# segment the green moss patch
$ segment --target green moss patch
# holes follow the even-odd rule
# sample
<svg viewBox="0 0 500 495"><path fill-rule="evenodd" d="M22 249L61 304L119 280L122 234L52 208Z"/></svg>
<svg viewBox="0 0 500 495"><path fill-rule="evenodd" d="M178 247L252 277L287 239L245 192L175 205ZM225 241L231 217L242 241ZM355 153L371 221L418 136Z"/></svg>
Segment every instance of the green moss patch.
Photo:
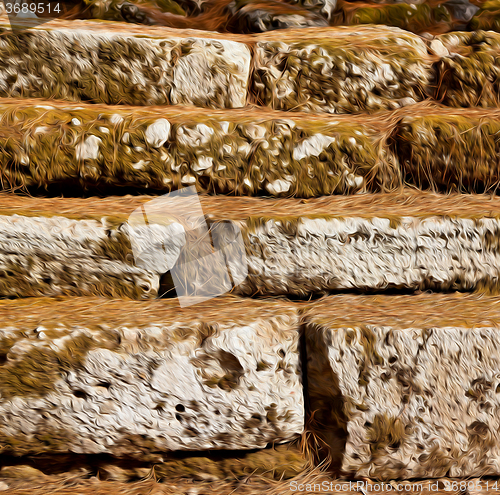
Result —
<svg viewBox="0 0 500 495"><path fill-rule="evenodd" d="M480 5L480 9L472 19L469 24L469 27L473 30L481 30L488 31L490 30L500 32L500 0L488 0Z"/></svg>
<svg viewBox="0 0 500 495"><path fill-rule="evenodd" d="M427 3L417 4L396 3L392 4L388 4L357 7L352 7L352 4L344 4L343 21L342 23L347 25L370 24L393 26L413 32L420 33L428 30L439 24L449 25L452 21L449 11L442 5L431 5Z"/></svg>
<svg viewBox="0 0 500 495"><path fill-rule="evenodd" d="M451 112L424 115L404 118L397 127L393 144L398 156L406 181L421 188L434 188L444 191L475 192L496 191L500 180L500 122L496 113L458 114Z"/></svg>
<svg viewBox="0 0 500 495"><path fill-rule="evenodd" d="M250 55L246 45L184 35L171 30L160 31L150 36L127 28L130 24L94 23L76 25L55 23L56 28L40 28L13 33L8 27L0 26L0 95L5 97L44 98L96 103L142 105L189 104L201 107L220 108L243 107L246 99ZM47 59L53 63L47 65Z"/></svg>

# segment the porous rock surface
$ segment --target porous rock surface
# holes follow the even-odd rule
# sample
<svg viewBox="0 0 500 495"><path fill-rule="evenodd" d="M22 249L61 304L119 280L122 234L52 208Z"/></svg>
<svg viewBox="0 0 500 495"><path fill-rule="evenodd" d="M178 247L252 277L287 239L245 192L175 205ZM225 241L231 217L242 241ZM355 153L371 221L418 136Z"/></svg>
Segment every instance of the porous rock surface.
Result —
<svg viewBox="0 0 500 495"><path fill-rule="evenodd" d="M298 295L331 290L372 290L403 289L468 290L478 287L498 288L500 273L500 218L494 218L412 217L386 218L376 215L371 218L273 218L250 221L245 231L249 275L236 291L245 294L293 294Z"/></svg>
<svg viewBox="0 0 500 495"><path fill-rule="evenodd" d="M206 289L220 293L221 284L241 295L293 295L302 297L317 293L340 290L384 291L390 289L415 290L499 290L500 260L500 206L497 200L483 196L440 195L430 193L406 192L401 194L357 195L350 198L335 197L310 199L306 202L296 199L235 198L199 196L202 212L200 220L210 228L212 237L220 232L221 225L232 221L228 239L221 244L227 257L204 258L213 252L212 243L189 243L185 246L176 227L183 224L184 205L179 203L178 212L171 206L163 211L160 202L147 228L129 224L129 217L133 211L158 197L149 196L99 199L51 199L19 198L5 193L0 196L0 218L17 218L19 228L12 240L0 243L9 266L4 269L8 282L1 289L5 295L101 294L119 294L135 298L160 296L172 289L168 285L141 292L133 282L127 287L123 273L149 274L157 283L160 276L175 266L175 273L183 275L182 287L190 294L204 295ZM115 279L105 272L103 263L95 286L87 282L88 272L76 270L74 266L100 267L102 259L118 260L122 275ZM61 229L65 224L78 225L94 225L103 240L100 244L92 238L75 239L71 230ZM149 252L148 243L153 239L158 246L165 245L160 252L153 246L146 265L139 263L131 249L131 243L136 241L141 251ZM53 232L31 234L34 224L42 224L40 218L55 211L61 216L52 220ZM12 249L20 241L36 246L23 255ZM228 269L239 283L222 283L228 276ZM233 230L241 233L241 244L234 242ZM80 217L79 222L66 219L63 215Z"/></svg>
<svg viewBox="0 0 500 495"><path fill-rule="evenodd" d="M349 113L382 109L394 109L409 105L425 98L425 89L431 76L431 64L425 44L420 37L396 28L376 26L360 27L353 28L344 27L326 28L312 28L286 32L278 39L270 34L257 36L254 60L253 95L259 103L282 110L336 113Z"/></svg>
<svg viewBox="0 0 500 495"><path fill-rule="evenodd" d="M500 474L499 401L498 397L500 362L498 343L500 328L499 298L481 298L461 295L445 296L435 295L371 297L363 296L335 296L311 307L305 315L308 362L307 370L311 407L319 424L318 431L331 447L333 455L342 471L356 476L387 480L432 477L475 477Z"/></svg>
<svg viewBox="0 0 500 495"><path fill-rule="evenodd" d="M347 116L332 121L330 117L316 118L255 109L251 110L204 111L189 109L179 112L178 108L142 109L118 106L72 105L50 101L42 102L2 99L0 105L0 168L3 173L5 186L43 187L56 185L101 186L124 186L168 191L194 185L201 191L231 194L311 197L336 193L388 190L400 185L400 174L385 145L387 118L359 118Z"/></svg>
<svg viewBox="0 0 500 495"><path fill-rule="evenodd" d="M151 298L156 296L159 288L159 273L135 266L130 245L130 240L125 231L109 225L105 219L77 219L60 216L26 216L14 215L0 215L0 293L2 297L15 297L73 295L105 295L109 297Z"/></svg>
<svg viewBox="0 0 500 495"><path fill-rule="evenodd" d="M268 443L282 443L296 438L303 430L304 416L298 348L299 320L296 309L284 303L247 301L231 298L200 303L191 311L180 309L175 301L131 302L73 298L60 300L6 301L1 303L0 345L2 360L0 368L0 450L2 454L20 455L31 453L105 453L117 456L139 457L156 452L175 450L242 449L264 448Z"/></svg>
<svg viewBox="0 0 500 495"><path fill-rule="evenodd" d="M106 23L81 24L71 29L71 24L54 22L38 28L14 33L6 26L0 27L0 96L50 98L97 103L143 105L188 104L201 107L224 108L243 107L246 102L250 63L250 51L246 45L236 41L186 36L171 30L159 31L156 36L138 35L127 29L127 24L110 26Z"/></svg>
<svg viewBox="0 0 500 495"><path fill-rule="evenodd" d="M322 115L254 109L217 111L186 108L180 113L176 107L141 109L122 106L86 105L36 100L0 99L0 168L4 179L0 187L9 188L21 186L40 188L66 185L84 188L99 187L130 187L160 191L168 191L193 185L200 191L249 196L262 194L281 197L293 196L307 198L325 195L394 190L405 181L423 189L432 187L443 191L480 192L496 189L500 180L499 163L499 109L448 108L424 102L392 112L380 112L373 115ZM439 40L434 40L435 46L447 50Z"/></svg>

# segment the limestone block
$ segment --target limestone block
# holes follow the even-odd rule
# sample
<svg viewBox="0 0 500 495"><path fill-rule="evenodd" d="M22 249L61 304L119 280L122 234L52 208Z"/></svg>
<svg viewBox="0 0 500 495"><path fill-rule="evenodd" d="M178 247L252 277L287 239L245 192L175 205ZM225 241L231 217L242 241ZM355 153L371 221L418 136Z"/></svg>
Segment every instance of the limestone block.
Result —
<svg viewBox="0 0 500 495"><path fill-rule="evenodd" d="M385 480L432 477L466 478L500 474L499 398L500 382L500 352L498 346L500 331L499 299L443 295L421 296L372 297L362 296L336 296L312 306L305 315L308 362L307 372L311 404L320 433L329 445L338 468L351 475Z"/></svg>
<svg viewBox="0 0 500 495"><path fill-rule="evenodd" d="M312 28L286 32L278 39L270 33L257 36L254 64L253 86L256 100L275 109L298 111L337 113L350 113L383 109L393 109L409 105L425 98L425 89L431 77L431 64L425 44L420 37L396 28L376 26L363 27Z"/></svg>
<svg viewBox="0 0 500 495"><path fill-rule="evenodd" d="M444 45L449 52L448 56L443 56L436 65L436 74L438 90L435 97L446 105L456 107L498 107L499 93L499 78L500 70L497 63L500 45L500 34L490 31L476 31L472 32L454 32L441 35L437 37Z"/></svg>
<svg viewBox="0 0 500 495"><path fill-rule="evenodd" d="M125 233L112 226L106 224L106 220L68 218L61 216L26 216L14 214L0 216L0 297L54 296L63 295L104 295L112 297L128 297L136 299L156 297L159 286L159 271L151 271L135 266L129 238Z"/></svg>
<svg viewBox="0 0 500 495"><path fill-rule="evenodd" d="M393 189L401 184L399 170L384 146L387 123L378 119L346 117L333 122L327 118L290 118L289 114L261 110L229 111L180 111L176 108L154 109L141 109L125 107L70 106L61 102L28 103L20 99L4 100L0 104L0 167L3 171L6 186L49 187L69 185L83 187L128 187L164 191L195 185L199 190L226 194L312 197L338 193L349 194L370 190L376 191Z"/></svg>
<svg viewBox="0 0 500 495"><path fill-rule="evenodd" d="M0 28L0 96L50 98L97 103L143 105L188 104L202 107L221 108L245 107L251 58L249 48L244 44L230 40L186 36L171 30L160 31L149 36L145 33L138 35L130 31L126 24L96 23L78 24L72 29L72 24L55 22L34 29L13 33L5 26Z"/></svg>
<svg viewBox="0 0 500 495"><path fill-rule="evenodd" d="M187 295L219 287L210 294L220 294L221 283L241 295L291 295L302 297L338 290L381 291L387 290L484 291L498 292L500 268L500 201L480 195L443 195L413 191L401 193L322 197L305 201L297 198L246 198L199 195L201 212L194 217L202 222L196 232L188 228L190 241L186 245L183 228L178 224L189 205L178 203L162 209L161 196L132 196L100 198L28 198L6 193L0 194L0 218L8 227L0 243L0 254L4 262L0 290L3 297L64 294L123 296L135 298L161 296L171 289L166 272L173 268ZM129 224L129 215L142 206L155 212L148 217L149 225ZM209 226L212 242L192 242L207 235L205 225ZM222 248L225 256L207 256ZM142 279L151 281L143 287ZM138 248L134 254L131 242Z"/></svg>
<svg viewBox="0 0 500 495"><path fill-rule="evenodd" d="M500 273L500 219L494 216L477 219L454 217L450 208L450 217L417 216L413 217L385 217L375 215L370 218L350 217L310 218L298 217L253 219L247 226L246 235L248 278L236 289L243 294L291 294L305 296L310 293L333 290L375 290L398 289L469 290L480 287L497 290Z"/></svg>
<svg viewBox="0 0 500 495"><path fill-rule="evenodd" d="M304 414L299 357L299 318L296 308L285 303L247 301L235 298L218 299L196 305L192 311L182 309L172 300L149 302L73 298L54 301L46 298L27 301L5 301L0 303L1 322L0 331L0 451L4 454L51 453L110 454L117 456L139 457L161 451L262 448L271 443L279 444L295 439L303 430Z"/></svg>

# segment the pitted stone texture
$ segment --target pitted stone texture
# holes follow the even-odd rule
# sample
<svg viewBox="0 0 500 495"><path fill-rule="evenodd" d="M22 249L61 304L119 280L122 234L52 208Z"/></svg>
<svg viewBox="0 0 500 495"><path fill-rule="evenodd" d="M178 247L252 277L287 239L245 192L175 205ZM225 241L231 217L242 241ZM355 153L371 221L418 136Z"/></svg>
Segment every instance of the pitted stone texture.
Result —
<svg viewBox="0 0 500 495"><path fill-rule="evenodd" d="M149 271L135 266L129 240L125 233L107 225L105 220L78 220L62 217L34 217L15 215L1 215L0 220L0 297L54 296L63 295L105 295L113 297L150 298L156 296L159 285L159 272Z"/></svg>
<svg viewBox="0 0 500 495"><path fill-rule="evenodd" d="M262 448L271 443L282 443L296 438L303 431L304 415L298 347L299 321L296 309L284 303L247 301L234 298L213 300L196 306L190 311L179 309L174 301L134 302L72 299L56 302L36 300L33 307L9 302L0 305L0 311L7 315L0 330L1 349L4 362L0 370L0 443L3 453L58 453L65 452L135 456L167 450L249 449Z"/></svg>
<svg viewBox="0 0 500 495"><path fill-rule="evenodd" d="M332 290L371 290L402 289L469 290L476 287L497 288L500 275L500 220L496 218L471 219L447 217L353 218L294 218L255 219L248 222L245 234L247 248L248 278L236 289L243 294L292 294L304 296L310 293Z"/></svg>
<svg viewBox="0 0 500 495"><path fill-rule="evenodd" d="M208 242L182 253L183 243L178 226L151 219L148 228L131 229L126 220L134 210L157 197L149 196L98 198L27 198L6 194L0 194L0 212L7 223L15 221L16 228L0 244L0 254L5 257L0 292L3 296L50 295L66 294L81 295L124 295L135 298L156 296L157 284L151 292L130 281L133 273L155 280L180 260L184 280L192 287L204 287L228 277L228 271L246 278L234 290L241 295L291 295L302 296L334 290L478 290L499 291L500 255L500 224L498 199L481 196L455 195L446 196L414 192L400 195L364 195L317 198L304 202L298 199L229 198L199 195L203 212L212 231L235 221L231 233L241 229L245 253L241 252L240 242L223 242L226 258L203 257L214 252L212 243ZM145 266L134 259L130 244L131 234L145 255ZM79 218L105 218L99 221L42 218L55 212ZM83 232L83 226L90 225L97 232L77 240L71 229L65 225L73 226L74 232ZM98 271L102 283L95 285L87 282L93 271ZM182 212L166 211L164 219ZM39 232L33 225L52 226ZM15 246L21 241L25 247L19 253ZM186 263L192 255L200 262ZM140 271L138 265L155 272ZM151 240L152 251L144 250Z"/></svg>
<svg viewBox="0 0 500 495"><path fill-rule="evenodd" d="M420 37L396 28L371 26L354 28L348 27L306 29L288 32L278 40L270 35L258 35L254 61L255 69L253 80L256 101L276 109L298 111L338 113L350 113L382 109L395 109L409 105L425 98L425 89L431 77L431 64L425 44Z"/></svg>
<svg viewBox="0 0 500 495"><path fill-rule="evenodd" d="M185 108L180 113L177 107L161 108L100 107L96 105L74 106L59 102L28 102L20 99L0 101L0 168L4 174L6 187L43 187L55 185L75 185L85 188L122 186L153 190L169 191L193 185L200 191L233 195L261 195L311 197L341 193L390 190L402 185L399 170L385 140L388 133L387 119L344 116L332 122L330 116L306 118L262 109L229 110L225 112Z"/></svg>
<svg viewBox="0 0 500 495"><path fill-rule="evenodd" d="M308 378L311 407L318 412L315 418L324 426L323 433L342 471L358 476L382 479L400 479L430 477L473 477L500 474L499 398L500 378L499 323L498 298L484 299L432 295L420 297L334 297L311 308L305 317L308 360ZM405 313L399 318L398 309Z"/></svg>
<svg viewBox="0 0 500 495"><path fill-rule="evenodd" d="M50 98L97 103L143 105L188 104L202 107L221 108L232 108L245 106L251 58L249 48L244 44L233 41L190 37L149 37L127 34L125 24L122 31L108 30L107 23L97 30L95 22L91 29L51 28L24 31L15 34L5 28L0 28L0 95L10 97L27 97ZM48 66L46 60L52 60Z"/></svg>

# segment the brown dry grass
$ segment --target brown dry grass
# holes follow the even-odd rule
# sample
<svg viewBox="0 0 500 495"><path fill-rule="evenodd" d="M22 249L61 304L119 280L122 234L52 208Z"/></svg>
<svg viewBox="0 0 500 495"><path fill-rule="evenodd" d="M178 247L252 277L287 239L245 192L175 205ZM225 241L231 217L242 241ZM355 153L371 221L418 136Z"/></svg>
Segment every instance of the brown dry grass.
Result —
<svg viewBox="0 0 500 495"><path fill-rule="evenodd" d="M315 322L321 321L335 327L342 327L365 324L391 326L395 328L407 328L413 326L421 329L423 324L426 328L434 326L459 326L467 328L490 326L500 326L500 298L481 295L456 293L450 294L435 294L401 295L338 295L326 297L310 305L303 313L303 319Z"/></svg>
<svg viewBox="0 0 500 495"><path fill-rule="evenodd" d="M189 480L181 480L174 482L158 483L153 479L146 480L134 483L125 483L101 481L96 479L71 481L48 477L44 480L33 482L14 482L6 493L10 495L120 495L237 495L282 495L294 493L290 488L290 481L281 481L257 480L237 482L197 482ZM293 479L299 483L320 483L328 479L325 475L320 474L319 469Z"/></svg>
<svg viewBox="0 0 500 495"><path fill-rule="evenodd" d="M320 28L316 27L281 30L254 34L237 34L215 32L224 27L223 12L225 2L219 2L219 11L205 14L208 20L211 16L212 20L199 22L179 16L171 16L176 19L170 25L160 26L148 26L121 22L97 20L57 19L43 23L39 28L43 30L52 29L70 29L74 31L81 29L144 36L154 36L166 38L195 36L203 38L226 39L243 42L251 45L259 41L268 41L277 40L287 42L293 41L324 40L331 39L335 34L335 40L341 42L343 37L353 43L355 37L355 44L361 46L368 46L377 36L381 38L387 35L388 30L387 26L354 26L337 26ZM10 23L7 16L0 14L0 26L10 27ZM406 31L399 30L400 34ZM399 28L394 28L396 33ZM353 33L357 34L353 37Z"/></svg>
<svg viewBox="0 0 500 495"><path fill-rule="evenodd" d="M148 301L115 300L93 297L82 297L36 298L12 300L0 300L0 320L3 326L11 325L33 327L63 322L67 325L88 325L97 324L118 326L127 325L144 325L173 321L181 323L195 319L224 323L230 321L242 323L258 317L291 316L299 310L305 318L325 318L339 325L366 324L390 325L397 327L423 324L441 326L461 325L467 327L490 325L500 326L500 297L477 294L429 294L425 293L413 295L339 295L327 296L312 303L304 302L291 302L283 298L252 299L226 295L185 308L180 308L176 299L163 299ZM307 442L309 450L314 443Z"/></svg>
<svg viewBox="0 0 500 495"><path fill-rule="evenodd" d="M183 37L193 37L219 39L228 39L236 41L246 42L251 40L251 35L223 34L214 31L218 28L217 23L211 28L204 23L198 26L189 19L184 19L185 24L180 22L182 18L179 16L173 16L175 19L171 26L148 26L123 22L119 22L98 20L79 20L75 19L69 20L60 19L44 22L39 29L63 29L75 31L83 29L93 31L103 31L111 33L119 33L131 35L145 36L153 36L166 38ZM8 17L0 14L0 26L10 27L10 23Z"/></svg>
<svg viewBox="0 0 500 495"><path fill-rule="evenodd" d="M356 494L368 495L370 493L408 495L419 493L432 493L438 495L460 495L467 494L496 495L500 493L500 489L495 488L495 480L498 488L500 482L493 479L488 480L489 489L486 489L486 480L474 479L461 480L471 485L483 486L483 490L465 491L444 489L445 482L452 482L457 480L446 479L434 480L417 480L397 482L391 482L391 488L401 484L401 490L392 489L376 490L376 483L365 479L366 485L360 490L354 489L355 481L350 486L348 481L331 479L317 469L288 481L275 482L261 481L257 480L237 483L225 482L196 482L188 480L158 484L153 479L132 483L104 482L94 479L83 481L48 479L38 482L17 482L11 485L10 489L4 493L11 495L142 495L290 495L299 493L303 495L321 494L325 495ZM291 480L303 485L311 484L311 489L302 491L292 490ZM333 482L333 490L323 491L314 488L314 484L321 486L325 481L330 487ZM415 486L423 486L417 490ZM437 486L438 490L433 489Z"/></svg>
<svg viewBox="0 0 500 495"><path fill-rule="evenodd" d="M441 194L404 188L401 192L377 194L362 194L350 196L334 196L308 199L288 198L278 199L268 198L232 197L199 195L204 213L214 220L227 219L239 221L254 217L289 217L312 216L387 217L413 216L417 217L436 216L455 216L469 218L496 216L500 215L500 196L459 194ZM0 214L7 215L16 214L30 216L66 216L72 218L92 218L111 217L123 221L139 206L155 198L155 196L123 196L79 198L52 198L34 197L9 193L0 193Z"/></svg>
<svg viewBox="0 0 500 495"><path fill-rule="evenodd" d="M161 299L146 301L139 301L86 297L33 298L14 300L0 300L0 320L3 326L14 325L18 326L47 325L63 322L67 325L97 324L118 326L125 325L143 325L173 321L186 324L194 319L223 323L236 321L240 323L257 318L264 318L278 314L291 317L295 311L292 304L283 301L263 300L256 300L226 296L199 303L191 307L181 308L177 299Z"/></svg>
<svg viewBox="0 0 500 495"><path fill-rule="evenodd" d="M392 111L382 111L369 114L362 113L354 114L315 114L303 112L287 112L251 105L244 108L228 109L211 109L185 105L171 105L167 106L153 105L144 106L93 104L48 99L26 98L10 98L0 97L0 109L9 109L17 112L30 109L34 106L51 106L57 109L71 110L80 109L110 113L132 113L136 116L154 116L168 119L172 123L183 123L189 118L199 120L211 118L229 120L255 122L282 119L289 120L299 123L310 122L327 123L336 122L358 124L373 128L380 132L392 131L394 125L404 116L413 116L420 113L444 114L466 112L472 116L477 115L490 115L486 112L498 112L490 114L496 116L500 115L500 110L464 109L458 109L446 107L427 101L422 102ZM181 38L185 31L176 31L171 34ZM185 36L195 36L190 31Z"/></svg>

